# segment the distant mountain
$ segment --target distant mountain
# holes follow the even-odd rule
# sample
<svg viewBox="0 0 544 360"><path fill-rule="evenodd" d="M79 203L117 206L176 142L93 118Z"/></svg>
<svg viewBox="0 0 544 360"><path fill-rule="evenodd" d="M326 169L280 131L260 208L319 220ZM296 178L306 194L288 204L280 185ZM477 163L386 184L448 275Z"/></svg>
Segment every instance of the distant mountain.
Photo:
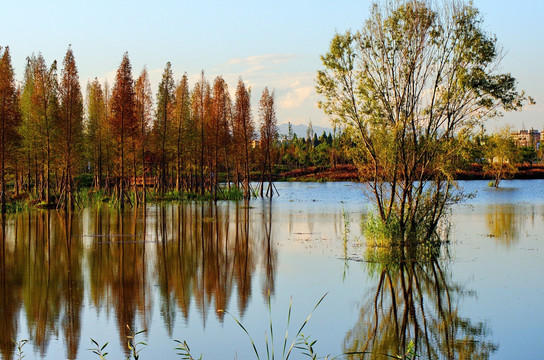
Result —
<svg viewBox="0 0 544 360"><path fill-rule="evenodd" d="M297 137L306 137L307 133L308 125L296 125L292 124L293 133L297 135ZM318 126L312 125L313 130L315 134L319 137L325 132L328 134L333 132L332 128ZM278 130L280 135L288 135L288 123L283 123L278 126Z"/></svg>

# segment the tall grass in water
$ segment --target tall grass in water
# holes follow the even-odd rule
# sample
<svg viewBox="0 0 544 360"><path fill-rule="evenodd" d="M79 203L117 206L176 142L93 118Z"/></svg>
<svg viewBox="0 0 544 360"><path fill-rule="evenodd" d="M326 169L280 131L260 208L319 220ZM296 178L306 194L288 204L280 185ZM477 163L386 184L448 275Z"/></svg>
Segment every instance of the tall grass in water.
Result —
<svg viewBox="0 0 544 360"><path fill-rule="evenodd" d="M306 342L304 341L304 337L302 331L310 319L313 313L323 300L327 294L324 294L316 304L304 322L302 323L294 337L288 349L287 348L292 307L292 298L289 305L286 328L282 351L281 360L288 360L292 352L293 348L304 349L308 350L308 354L313 354L313 349L312 347L315 341L308 347L305 347ZM267 358L268 360L275 359L274 336L272 316L272 310L270 296L269 292L268 297L269 326L270 335L265 331L265 346ZM249 338L256 356L257 360L260 360L261 358L256 345L251 335L242 323L235 317L224 309L223 312L231 316L246 334ZM270 343L267 337L270 336Z"/></svg>
<svg viewBox="0 0 544 360"><path fill-rule="evenodd" d="M387 222L383 222L379 216L372 212L371 211L363 224L364 234L366 239L373 241L375 245L380 246L392 245L392 242L395 242L400 236L400 225L397 218L392 218Z"/></svg>
<svg viewBox="0 0 544 360"><path fill-rule="evenodd" d="M74 205L80 208L105 205L115 208L121 206L118 200L111 194L104 190L95 190L88 188L81 188L74 193ZM209 192L202 194L180 191L172 191L161 194L149 188L146 192L146 203L174 202L197 201L209 201L214 199L213 193ZM40 203L39 200L31 195L25 194L6 203L6 213L16 213L38 208L43 209L56 208L55 204L50 204ZM220 188L216 195L216 200L243 200L243 191L234 187L230 189L226 188ZM126 195L131 205L136 204L136 192L127 190Z"/></svg>
<svg viewBox="0 0 544 360"><path fill-rule="evenodd" d="M305 320L301 325L291 341L289 341L289 332L292 308L292 298L289 305L285 335L283 342L281 357L282 360L288 360L292 353L293 349L298 349L302 351L302 354L313 359L317 359L317 355L314 350L315 340L310 342L310 338L305 336L302 332L310 319L313 313L323 300L327 294L324 294L319 300ZM274 346L274 335L270 295L268 295L269 327L269 333L265 330L265 339L266 359L271 360L276 358ZM146 343L137 341L135 338L146 330L135 332L127 326L129 333L127 337L127 345L130 352L129 359L139 360L140 352ZM177 345L175 348L179 357L184 360L197 360L191 353L189 346L186 341L174 340ZM254 340L244 325L235 317L226 310L219 310L231 316L249 338L251 343L257 360L261 360L261 355L258 350ZM108 342L101 346L98 342L91 338L94 348L87 349L103 360L106 360L106 349ZM202 360L202 355L197 359ZM326 359L331 358L327 355Z"/></svg>

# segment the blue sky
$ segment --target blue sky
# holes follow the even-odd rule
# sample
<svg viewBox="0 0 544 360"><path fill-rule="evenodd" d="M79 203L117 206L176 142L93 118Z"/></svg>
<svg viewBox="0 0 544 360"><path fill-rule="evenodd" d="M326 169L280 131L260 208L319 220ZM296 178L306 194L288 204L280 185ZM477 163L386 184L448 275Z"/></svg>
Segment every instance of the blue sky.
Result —
<svg viewBox="0 0 544 360"><path fill-rule="evenodd" d="M329 126L328 118L315 106L318 99L314 89L315 72L321 67L319 55L325 53L333 33L359 29L368 16L371 0L300 1L209 1L176 1L172 0L130 1L26 0L3 3L0 15L0 46L9 45L17 78L21 80L24 69L25 58L34 52L41 52L49 64L54 60L62 61L68 45L72 44L82 83L95 77L113 82L114 75L124 52L128 51L136 78L145 64L150 73L154 93L166 62L170 60L177 80L187 71L194 84L202 69L210 83L216 75L222 75L233 89L240 75L253 89L252 98L256 105L264 85L276 91L278 122L307 123L311 120L314 125ZM518 87L534 97L537 104L519 113L508 113L502 119L489 121L486 127L491 131L505 124L518 128L523 127L544 130L544 71L542 67L544 56L544 22L540 20L544 12L544 0L473 0L484 16L484 26L487 31L494 33L505 50L501 71L512 73L519 81Z"/></svg>

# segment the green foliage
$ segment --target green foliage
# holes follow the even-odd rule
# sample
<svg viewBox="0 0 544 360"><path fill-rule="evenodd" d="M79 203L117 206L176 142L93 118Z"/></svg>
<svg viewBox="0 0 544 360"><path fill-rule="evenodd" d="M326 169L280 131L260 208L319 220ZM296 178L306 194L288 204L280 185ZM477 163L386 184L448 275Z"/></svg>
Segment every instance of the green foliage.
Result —
<svg viewBox="0 0 544 360"><path fill-rule="evenodd" d="M391 217L384 221L378 216L374 212L370 212L363 226L365 238L371 241L376 245L381 246L388 244L395 243L395 241L400 239L400 225L398 219Z"/></svg>
<svg viewBox="0 0 544 360"><path fill-rule="evenodd" d="M405 354L401 356L402 355L400 355L396 357L397 359L406 360L413 360L417 358L418 356L415 350L415 344L412 339L410 341L407 347Z"/></svg>
<svg viewBox="0 0 544 360"><path fill-rule="evenodd" d="M149 202L173 202L196 201L208 201L213 200L213 193L207 191L202 194L185 191L169 191L162 194L161 193L153 190L149 190L147 196ZM233 187L229 188L220 188L217 194L217 200L241 200L243 197L243 193L241 189Z"/></svg>
<svg viewBox="0 0 544 360"><path fill-rule="evenodd" d="M91 190L87 188L82 188L84 189L80 189L74 194L76 201L84 206L99 206L105 203L111 203L111 198L105 191L101 190Z"/></svg>
<svg viewBox="0 0 544 360"><path fill-rule="evenodd" d="M316 344L317 340L315 340L311 341L309 335L307 338L302 332L299 337L299 340L295 346L295 348L301 350L302 354L313 360L317 360L317 355L314 350L313 346Z"/></svg>
<svg viewBox="0 0 544 360"><path fill-rule="evenodd" d="M319 105L335 123L344 126L354 145L351 156L360 169L371 169L368 173L361 171L364 180L368 181L380 221L384 223L384 233L397 226L401 237L411 237L421 229L426 233L431 233L451 204L462 199L455 185L455 171L463 164L465 156L460 135L470 138L471 132L486 119L495 116L504 110L519 110L528 97L516 90L514 78L509 74L496 74L500 58L495 39L484 31L479 13L472 4L448 2L441 7L435 3L409 0L389 0L372 5L370 16L360 31L334 35L328 51L321 59L325 68L317 73L317 92L324 96Z"/></svg>
<svg viewBox="0 0 544 360"><path fill-rule="evenodd" d="M127 360L131 359L138 360L140 359L140 353L147 344L142 341L138 341L136 338L140 335L146 332L146 330L134 331L129 325L125 325L128 331L128 335L126 336L127 342L127 347L130 352L130 354ZM108 345L108 341L103 345L101 345L95 340L91 338L91 341L94 346L95 347L87 349L100 358L100 360L106 360L106 356L109 354L105 350Z"/></svg>
<svg viewBox="0 0 544 360"><path fill-rule="evenodd" d="M104 345L100 346L98 342L91 338L91 341L95 347L87 349L88 350L97 355L100 359L101 360L106 360L106 355L108 355L108 353L104 351L108 344L108 342L107 341Z"/></svg>
<svg viewBox="0 0 544 360"><path fill-rule="evenodd" d="M23 349L23 348L28 341L29 340L24 339L20 341L18 341L12 340L15 345L17 349L17 360L23 360L23 359L25 356Z"/></svg>
<svg viewBox="0 0 544 360"><path fill-rule="evenodd" d="M77 187L81 189L82 188L88 188L92 187L93 183L93 175L89 174L77 174L79 175L75 176L74 181Z"/></svg>
<svg viewBox="0 0 544 360"><path fill-rule="evenodd" d="M291 299L288 311L285 335L283 343L282 354L282 359L285 360L289 359L293 349L297 344L297 340L302 335L302 331L307 324L315 310L323 300L327 294L324 294L316 304L304 322L302 323L294 337L289 347L287 349L292 306L292 299ZM274 336L272 318L272 311L271 307L270 294L268 294L269 325L270 337L270 344L268 340L268 335L265 331L265 347L268 360L275 358L274 351ZM226 310L221 310L225 313L231 316L248 337L251 343L257 359L260 359L260 357L256 344L248 331L240 321Z"/></svg>
<svg viewBox="0 0 544 360"><path fill-rule="evenodd" d="M24 200L13 200L10 202L6 203L6 213L16 213L26 211L30 209L31 205L28 201Z"/></svg>
<svg viewBox="0 0 544 360"><path fill-rule="evenodd" d="M184 360L195 360L190 351L189 345L188 345L186 341L182 342L178 340L173 340L180 345L174 349L178 351L177 354L179 356ZM202 360L202 354L198 359L198 360Z"/></svg>
<svg viewBox="0 0 544 360"><path fill-rule="evenodd" d="M486 143L485 157L487 161L483 169L487 172L491 174L494 179L493 183L493 187L498 187L501 180L512 176L517 169L515 165L520 159L520 153L511 136L511 132L510 128L506 127L487 138Z"/></svg>
<svg viewBox="0 0 544 360"><path fill-rule="evenodd" d="M137 341L136 338L139 335L146 332L146 330L136 331L132 330L129 325L126 325L127 329L129 333L127 336L127 346L131 353L132 358L135 360L139 360L139 355L142 350L142 346L147 346L146 342L141 341Z"/></svg>
<svg viewBox="0 0 544 360"><path fill-rule="evenodd" d="M539 160L538 158L538 154L534 147L530 146L526 146L528 147L523 147L519 148L521 162L526 163L530 163L531 165Z"/></svg>

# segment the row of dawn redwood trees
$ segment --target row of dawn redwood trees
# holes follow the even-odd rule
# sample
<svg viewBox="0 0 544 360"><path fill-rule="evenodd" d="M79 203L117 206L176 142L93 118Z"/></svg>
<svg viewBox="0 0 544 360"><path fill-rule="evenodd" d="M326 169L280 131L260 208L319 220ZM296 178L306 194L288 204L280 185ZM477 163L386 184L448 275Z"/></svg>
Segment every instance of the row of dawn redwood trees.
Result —
<svg viewBox="0 0 544 360"><path fill-rule="evenodd" d="M166 64L154 103L148 73L144 67L138 78L134 80L128 53L124 54L111 89L107 82L101 84L97 79L87 84L86 100L83 99L76 63L71 47L67 50L59 78L56 61L48 67L41 53L27 58L23 83L16 84L8 46L0 51L0 171L2 212L6 210L6 184L9 178L14 185L14 193L32 192L46 204L56 203L64 208L74 206L74 176L86 172L93 172L93 188L110 192L122 207L128 199L127 192L134 189L136 202L145 202L146 186L153 185L161 194L172 190L202 193L209 192L215 199L222 190L219 186L219 173L226 174L227 186L241 187L246 197L250 194L250 172L255 145L256 131L250 104L251 90L239 79L233 102L226 81L219 75L211 85L202 74L191 91L186 73L178 83L174 79L170 61ZM266 87L262 94L258 112L260 120L259 163L263 174L271 182L272 160L272 148L277 139L277 133L274 96ZM270 184L266 195L273 196Z"/></svg>
<svg viewBox="0 0 544 360"><path fill-rule="evenodd" d="M15 80L8 46L0 50L0 171L2 212L6 209L7 185L8 177L14 185L14 193L32 192L46 204L56 203L64 208L74 206L74 176L86 172L93 173L93 188L109 192L123 205L128 199L127 192L134 189L136 202L145 202L146 186L153 185L161 194L172 190L202 193L209 192L215 199L222 190L219 186L219 173L226 174L227 186L241 187L246 197L250 194L250 171L256 136L256 131L250 104L251 90L239 79L233 102L226 82L220 75L210 84L203 74L190 91L187 73L177 83L174 78L170 62L166 64L154 102L148 74L144 67L138 78L134 80L128 54L124 54L112 88L107 83L101 84L98 79L88 83L85 102L81 91L76 63L71 47L67 50L59 78L56 60L48 67L41 53L27 58L23 82L19 85ZM266 87L262 94L258 112L260 120L259 170L271 181L272 158L271 152L277 136L274 96ZM273 196L270 184L266 195Z"/></svg>

